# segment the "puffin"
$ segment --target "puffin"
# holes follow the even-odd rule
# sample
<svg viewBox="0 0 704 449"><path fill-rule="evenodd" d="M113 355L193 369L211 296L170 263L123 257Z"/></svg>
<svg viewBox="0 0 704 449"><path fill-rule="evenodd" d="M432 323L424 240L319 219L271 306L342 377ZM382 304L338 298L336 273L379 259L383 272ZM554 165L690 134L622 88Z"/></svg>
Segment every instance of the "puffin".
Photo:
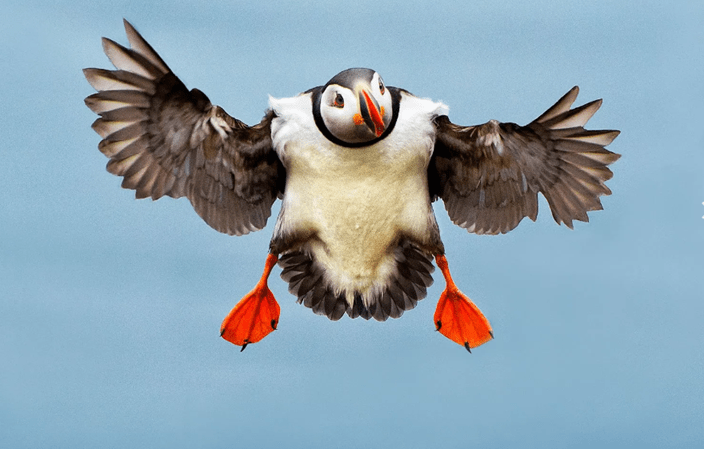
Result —
<svg viewBox="0 0 704 449"><path fill-rule="evenodd" d="M275 200L282 201L260 279L224 318L219 335L243 349L277 329L281 309L268 286L269 275L277 264L290 293L313 312L337 321L344 315L386 321L416 307L433 281L434 261L446 281L432 320L436 331L470 351L494 338L488 318L453 282L432 203L441 199L452 222L473 234L501 234L511 231L526 217L537 220L539 192L546 199L555 221L572 229L574 220L588 222L587 211L602 210L600 196L612 194L605 182L614 175L608 167L621 156L604 148L620 133L616 130L586 130L585 124L601 106L601 99L571 108L579 92L576 86L527 126L493 120L480 125L462 126L449 121L447 105L386 84L378 72L367 68L351 68L338 73L326 83L289 98L269 98L269 107L260 123L250 126L231 116L198 89L189 90L131 24L124 19L129 48L103 37L103 50L116 69L86 68L83 75L97 92L85 98L85 104L100 117L91 126L102 138L97 148L108 158L107 171L123 178L121 187L134 190L136 198L187 197L198 215L216 231L238 236L265 228Z"/></svg>

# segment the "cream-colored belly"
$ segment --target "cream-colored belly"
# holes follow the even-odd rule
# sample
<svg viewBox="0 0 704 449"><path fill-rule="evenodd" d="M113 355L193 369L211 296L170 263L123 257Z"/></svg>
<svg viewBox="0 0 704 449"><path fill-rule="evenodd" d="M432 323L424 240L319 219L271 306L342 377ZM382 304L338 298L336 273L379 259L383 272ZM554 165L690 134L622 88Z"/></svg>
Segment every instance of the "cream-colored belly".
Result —
<svg viewBox="0 0 704 449"><path fill-rule="evenodd" d="M287 168L287 182L284 203L284 212L280 218L283 229L314 232L317 238L308 243L308 249L325 270L331 285L335 285L351 294L356 290L366 296L372 290L381 288L396 265L390 252L398 241L399 233L422 241L426 240L431 210L428 194L426 168L430 152L422 149L387 152L385 146L377 145L369 148L353 149L336 147L322 151L312 146L286 149L291 161Z"/></svg>

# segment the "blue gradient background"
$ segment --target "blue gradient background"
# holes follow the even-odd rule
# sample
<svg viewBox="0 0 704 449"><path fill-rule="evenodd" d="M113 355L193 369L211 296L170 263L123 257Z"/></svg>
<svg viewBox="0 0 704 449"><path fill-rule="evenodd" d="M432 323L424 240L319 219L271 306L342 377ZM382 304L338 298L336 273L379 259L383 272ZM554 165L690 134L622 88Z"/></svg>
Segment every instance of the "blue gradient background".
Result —
<svg viewBox="0 0 704 449"><path fill-rule="evenodd" d="M680 448L704 446L704 206L704 7L700 1L490 2L317 2L126 2L110 1L42 2L4 2L0 26L0 115L2 119L0 182L0 447L7 448L213 447L260 448L514 447L527 448ZM624 156L613 166L612 196L604 198L605 211L590 213L590 224L577 223L574 231L555 225L543 199L537 224L527 221L506 236L476 236L450 224L441 203L436 208L455 280L491 320L497 339L469 353L435 332L431 318L443 285L439 272L426 300L398 320L381 323L346 319L333 323L294 302L276 268L270 284L281 305L280 329L243 353L217 336L222 318L260 275L273 222L264 231L237 239L216 233L200 220L186 200L136 201L104 167L107 160L96 150L99 138L89 127L95 117L82 102L93 91L81 74L82 67L110 67L100 48L101 35L126 44L121 17L131 21L189 87L197 87L233 115L250 124L258 122L267 107L267 95L289 96L323 83L340 70L357 65L377 69L388 83L449 104L454 123L479 124L493 118L525 125L577 83L582 89L577 105L599 97L606 101L589 126L623 131L610 148Z"/></svg>

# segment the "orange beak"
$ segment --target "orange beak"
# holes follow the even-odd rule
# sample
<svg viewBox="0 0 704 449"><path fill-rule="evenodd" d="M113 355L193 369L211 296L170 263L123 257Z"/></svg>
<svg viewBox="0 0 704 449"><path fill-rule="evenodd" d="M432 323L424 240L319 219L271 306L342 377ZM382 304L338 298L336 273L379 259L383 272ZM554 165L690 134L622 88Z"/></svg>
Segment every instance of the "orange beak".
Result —
<svg viewBox="0 0 704 449"><path fill-rule="evenodd" d="M365 124L373 131L378 138L385 132L385 125L383 121L383 111L379 106L376 100L368 94L366 90L361 90L359 101L361 110L361 115Z"/></svg>

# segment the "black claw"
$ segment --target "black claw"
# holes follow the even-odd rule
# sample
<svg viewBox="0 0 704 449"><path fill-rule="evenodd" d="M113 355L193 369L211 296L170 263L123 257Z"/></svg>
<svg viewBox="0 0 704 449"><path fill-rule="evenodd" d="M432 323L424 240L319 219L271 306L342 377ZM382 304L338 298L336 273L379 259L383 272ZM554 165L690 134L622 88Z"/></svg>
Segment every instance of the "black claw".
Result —
<svg viewBox="0 0 704 449"><path fill-rule="evenodd" d="M249 343L247 342L245 342L242 346L241 351L239 352L243 352Z"/></svg>
<svg viewBox="0 0 704 449"><path fill-rule="evenodd" d="M441 321L439 319L436 323L436 331L439 331L441 329L442 325Z"/></svg>
<svg viewBox="0 0 704 449"><path fill-rule="evenodd" d="M271 322L271 326L273 330L276 330L276 320L272 319Z"/></svg>
<svg viewBox="0 0 704 449"><path fill-rule="evenodd" d="M467 341L466 343L465 341L464 346L469 353L471 354L471 350L469 345Z"/></svg>
<svg viewBox="0 0 704 449"><path fill-rule="evenodd" d="M221 337L222 337L225 331L225 329L223 329L222 331L221 329L220 336Z"/></svg>
<svg viewBox="0 0 704 449"><path fill-rule="evenodd" d="M492 339L494 339L494 336L493 331L489 331L489 333Z"/></svg>

